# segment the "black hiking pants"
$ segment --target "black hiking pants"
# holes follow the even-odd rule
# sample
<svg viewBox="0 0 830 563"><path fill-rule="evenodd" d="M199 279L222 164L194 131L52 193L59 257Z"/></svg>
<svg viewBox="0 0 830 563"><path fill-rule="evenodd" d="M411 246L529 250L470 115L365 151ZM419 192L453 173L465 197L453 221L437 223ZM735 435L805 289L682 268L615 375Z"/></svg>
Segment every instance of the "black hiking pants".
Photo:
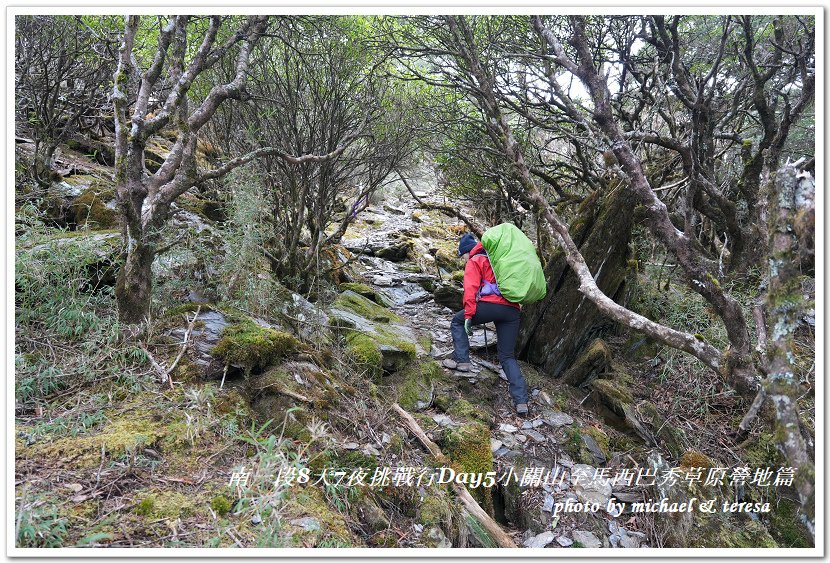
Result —
<svg viewBox="0 0 830 563"><path fill-rule="evenodd" d="M515 357L515 348L518 336L521 313L519 309L508 305L478 301L475 315L471 319L473 325L483 324L487 322L494 322L497 334L497 347L500 364L508 379L510 394L515 404L528 403L528 388ZM464 309L455 314L451 322L451 333L453 340L455 361L460 362L470 362L470 350L469 339L464 329Z"/></svg>

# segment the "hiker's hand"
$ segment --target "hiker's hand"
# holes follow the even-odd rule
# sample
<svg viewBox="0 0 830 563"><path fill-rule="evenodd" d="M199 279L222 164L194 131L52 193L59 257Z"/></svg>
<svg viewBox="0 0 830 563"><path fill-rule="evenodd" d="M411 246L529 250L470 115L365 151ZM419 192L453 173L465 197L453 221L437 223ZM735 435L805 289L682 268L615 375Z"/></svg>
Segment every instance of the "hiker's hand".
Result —
<svg viewBox="0 0 830 563"><path fill-rule="evenodd" d="M466 319L464 325L465 331L469 337L473 335L471 319Z"/></svg>

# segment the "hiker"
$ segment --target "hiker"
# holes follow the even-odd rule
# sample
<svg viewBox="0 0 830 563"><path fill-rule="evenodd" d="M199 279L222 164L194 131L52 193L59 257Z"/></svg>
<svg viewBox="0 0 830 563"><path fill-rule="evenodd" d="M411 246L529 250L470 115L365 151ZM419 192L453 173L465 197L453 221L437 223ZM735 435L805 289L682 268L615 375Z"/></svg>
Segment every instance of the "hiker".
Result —
<svg viewBox="0 0 830 563"><path fill-rule="evenodd" d="M519 304L508 301L500 293L491 264L482 244L471 233L466 233L460 240L458 253L465 261L463 305L464 309L455 314L451 322L451 331L454 347L454 356L443 361L443 367L463 372L471 371L469 338L472 334L472 326L492 321L496 325L498 357L509 384L509 391L514 403L517 414L524 416L528 414L528 388L514 354L520 324L521 308Z"/></svg>

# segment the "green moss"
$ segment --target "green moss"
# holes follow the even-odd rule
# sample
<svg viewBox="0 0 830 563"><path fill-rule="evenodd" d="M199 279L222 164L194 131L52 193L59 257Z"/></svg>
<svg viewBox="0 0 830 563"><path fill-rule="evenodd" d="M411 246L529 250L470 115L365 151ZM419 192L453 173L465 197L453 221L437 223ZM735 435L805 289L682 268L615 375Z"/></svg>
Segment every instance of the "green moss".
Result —
<svg viewBox="0 0 830 563"><path fill-rule="evenodd" d="M576 386L580 385L584 382L594 373L604 371L611 361L612 355L610 350L604 341L598 338L593 341L580 355L563 376L563 382Z"/></svg>
<svg viewBox="0 0 830 563"><path fill-rule="evenodd" d="M175 317L182 314L189 313L193 313L197 311L204 312L209 311L214 309L210 305L202 303L187 303L181 305L175 306L168 309L164 312L164 317Z"/></svg>
<svg viewBox="0 0 830 563"><path fill-rule="evenodd" d="M633 403L633 397L630 391L619 382L609 379L596 379L591 382L591 385L595 391L612 403L621 405Z"/></svg>
<svg viewBox="0 0 830 563"><path fill-rule="evenodd" d="M715 466L714 462L706 455L696 451L689 450L683 454L680 460L680 466L685 467L697 467L710 468Z"/></svg>
<svg viewBox="0 0 830 563"><path fill-rule="evenodd" d="M799 508L797 504L786 498L782 498L772 509L768 516L770 523L768 527L770 533L776 541L779 546L785 548L807 548L814 547L806 532L800 522L800 518L798 514Z"/></svg>
<svg viewBox="0 0 830 563"><path fill-rule="evenodd" d="M198 512L197 504L192 495L187 495L174 491L145 490L140 492L136 496L137 504L135 508L136 514L152 519L172 519L190 516Z"/></svg>
<svg viewBox="0 0 830 563"><path fill-rule="evenodd" d="M312 532L299 532L304 537L309 534L317 536L319 541L325 538L333 539L337 538L350 544L355 540L344 517L335 509L329 506L323 493L319 487L310 486L300 489L295 487L284 506L286 513L293 516L289 520L295 517L310 516L320 521L320 530Z"/></svg>
<svg viewBox="0 0 830 563"><path fill-rule="evenodd" d="M112 186L106 186L101 182L96 180L73 201L71 208L76 224L80 227L84 226L92 230L107 229L111 228L116 224L117 218L116 210L107 207L105 203L115 200L115 193Z"/></svg>
<svg viewBox="0 0 830 563"><path fill-rule="evenodd" d="M115 459L140 447L150 447L166 433L163 426L155 422L142 418L125 417L104 424L102 432L92 435L68 436L46 444L38 444L32 447L30 451L35 459L40 458L70 462L77 467L91 467L100 465L102 448L105 456L110 459Z"/></svg>
<svg viewBox="0 0 830 563"><path fill-rule="evenodd" d="M583 429L583 433L592 437L606 458L610 458L610 443L609 436L597 427L593 426L589 426Z"/></svg>
<svg viewBox="0 0 830 563"><path fill-rule="evenodd" d="M491 436L488 428L480 422L472 422L456 429L448 428L441 437L441 447L457 469L463 472L484 473L493 470L493 456L491 448ZM469 490L488 513L493 514L492 491L488 488L478 488Z"/></svg>
<svg viewBox="0 0 830 563"><path fill-rule="evenodd" d="M759 522L747 518L741 522L741 527L724 524L717 518L710 518L698 528L690 539L691 544L683 547L706 548L775 548L779 547L764 526Z"/></svg>
<svg viewBox="0 0 830 563"><path fill-rule="evenodd" d="M642 421L649 425L664 448L676 459L680 458L687 448L687 440L684 432L671 424L661 415L654 404L649 401L643 400L636 405L636 411L642 417Z"/></svg>
<svg viewBox="0 0 830 563"><path fill-rule="evenodd" d="M350 357L361 367L367 370L367 373L371 378L378 377L382 374L382 354L375 340L366 334L356 332L352 332L347 337L347 351Z"/></svg>
<svg viewBox="0 0 830 563"><path fill-rule="evenodd" d="M360 295L368 299L377 304L382 304L382 300L378 296L377 292L367 285L362 283L344 282L339 285L340 291L350 291Z"/></svg>
<svg viewBox="0 0 830 563"><path fill-rule="evenodd" d="M339 295L335 301L333 306L348 310L362 317L376 322L385 323L399 323L403 322L399 316L385 308L371 301L365 297L353 291L347 290Z"/></svg>
<svg viewBox="0 0 830 563"><path fill-rule="evenodd" d="M783 463L784 459L778 448L778 443L774 434L770 433L763 433L749 441L743 445L744 456L746 464L752 467L776 467Z"/></svg>
<svg viewBox="0 0 830 563"><path fill-rule="evenodd" d="M395 383L399 404L406 410L411 411L418 410L418 403L428 401L436 379L442 375L442 369L437 362L431 360L413 363L395 376Z"/></svg>
<svg viewBox="0 0 830 563"><path fill-rule="evenodd" d="M348 450L336 459L336 463L337 467L348 469L358 469L356 468L373 469L378 465L378 461L373 456L365 454L359 450Z"/></svg>
<svg viewBox="0 0 830 563"><path fill-rule="evenodd" d="M454 417L461 418L469 420L474 419L482 421L486 421L486 412L481 406L475 406L465 399L461 398L453 402L446 411L450 415Z"/></svg>
<svg viewBox="0 0 830 563"><path fill-rule="evenodd" d="M417 522L425 526L435 525L439 525L447 521L451 518L451 508L447 500L443 494L431 494L425 497L418 511Z"/></svg>
<svg viewBox="0 0 830 563"><path fill-rule="evenodd" d="M238 324L228 326L223 331L220 340L210 353L228 364L241 365L248 371L256 369L261 369L270 365L278 358L291 354L299 348L299 342L295 337L287 333L268 328L261 327L250 320L246 320Z"/></svg>
<svg viewBox="0 0 830 563"><path fill-rule="evenodd" d="M453 281L459 282L463 281L464 275L464 270L457 270L453 272L451 276Z"/></svg>
<svg viewBox="0 0 830 563"><path fill-rule="evenodd" d="M218 516L222 516L226 515L231 509L234 504L228 498L223 495L218 495L212 499L211 506Z"/></svg>
<svg viewBox="0 0 830 563"><path fill-rule="evenodd" d="M426 354L430 353L432 349L432 341L431 337L426 335L421 335L423 336L418 337L418 342L421 347Z"/></svg>

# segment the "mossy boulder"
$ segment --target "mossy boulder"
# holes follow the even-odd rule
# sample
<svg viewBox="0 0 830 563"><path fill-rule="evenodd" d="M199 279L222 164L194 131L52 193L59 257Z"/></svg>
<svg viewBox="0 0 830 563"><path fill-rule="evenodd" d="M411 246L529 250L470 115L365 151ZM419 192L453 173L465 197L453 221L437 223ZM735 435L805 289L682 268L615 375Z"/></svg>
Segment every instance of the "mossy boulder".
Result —
<svg viewBox="0 0 830 563"><path fill-rule="evenodd" d="M360 496L352 506L352 511L364 526L369 533L379 533L389 528L390 521L386 514L372 497L364 494Z"/></svg>
<svg viewBox="0 0 830 563"><path fill-rule="evenodd" d="M391 301L382 294L376 291L366 284L354 282L344 282L339 285L340 291L351 291L358 294L383 307L388 307L392 305Z"/></svg>
<svg viewBox="0 0 830 563"><path fill-rule="evenodd" d="M347 336L347 351L352 360L356 363L358 367L365 370L367 375L371 378L378 378L383 372L383 356L377 343L368 335L360 333L352 333Z"/></svg>
<svg viewBox="0 0 830 563"><path fill-rule="evenodd" d="M639 418L647 428L649 432L656 440L658 444L662 447L675 459L679 459L688 448L688 440L683 430L669 423L652 402L644 400L637 403L635 410Z"/></svg>
<svg viewBox="0 0 830 563"><path fill-rule="evenodd" d="M434 361L413 362L401 371L393 375L390 383L394 386L398 404L407 411L420 411L430 407L433 401L436 381L444 375L440 366Z"/></svg>
<svg viewBox="0 0 830 563"><path fill-rule="evenodd" d="M115 207L115 194L114 187L110 184L97 179L72 202L70 209L73 219L79 230L103 230L113 228L117 223L118 217Z"/></svg>
<svg viewBox="0 0 830 563"><path fill-rule="evenodd" d="M399 323L403 320L397 315L383 306L354 291L347 289L338 296L334 303L333 309L338 310L346 310L368 320L379 323Z"/></svg>
<svg viewBox="0 0 830 563"><path fill-rule="evenodd" d="M376 377L384 373L392 373L404 368L415 359L417 352L417 338L412 329L405 325L400 317L387 309L348 289L340 295L329 312L331 326L345 336L348 353L357 364L365 369L369 377Z"/></svg>
<svg viewBox="0 0 830 563"><path fill-rule="evenodd" d="M588 379L607 370L610 365L612 357L611 351L603 339L594 339L580 355L571 367L566 371L562 377L562 382L574 386L580 386Z"/></svg>
<svg viewBox="0 0 830 563"><path fill-rule="evenodd" d="M220 339L210 354L230 365L242 368L249 372L262 369L272 364L278 359L294 352L300 347L299 341L292 335L284 332L261 326L251 320L246 319L239 323L228 326L222 331Z"/></svg>
<svg viewBox="0 0 830 563"><path fill-rule="evenodd" d="M348 546L362 543L354 535L349 526L347 519L334 507L330 505L321 489L316 486L309 486L303 487L295 486L288 494L282 510L283 521L289 526L294 530L294 543L298 546L308 545L317 546L332 544ZM319 526L304 526L300 524L303 518L311 518L319 522ZM293 525L292 521L298 522Z"/></svg>

